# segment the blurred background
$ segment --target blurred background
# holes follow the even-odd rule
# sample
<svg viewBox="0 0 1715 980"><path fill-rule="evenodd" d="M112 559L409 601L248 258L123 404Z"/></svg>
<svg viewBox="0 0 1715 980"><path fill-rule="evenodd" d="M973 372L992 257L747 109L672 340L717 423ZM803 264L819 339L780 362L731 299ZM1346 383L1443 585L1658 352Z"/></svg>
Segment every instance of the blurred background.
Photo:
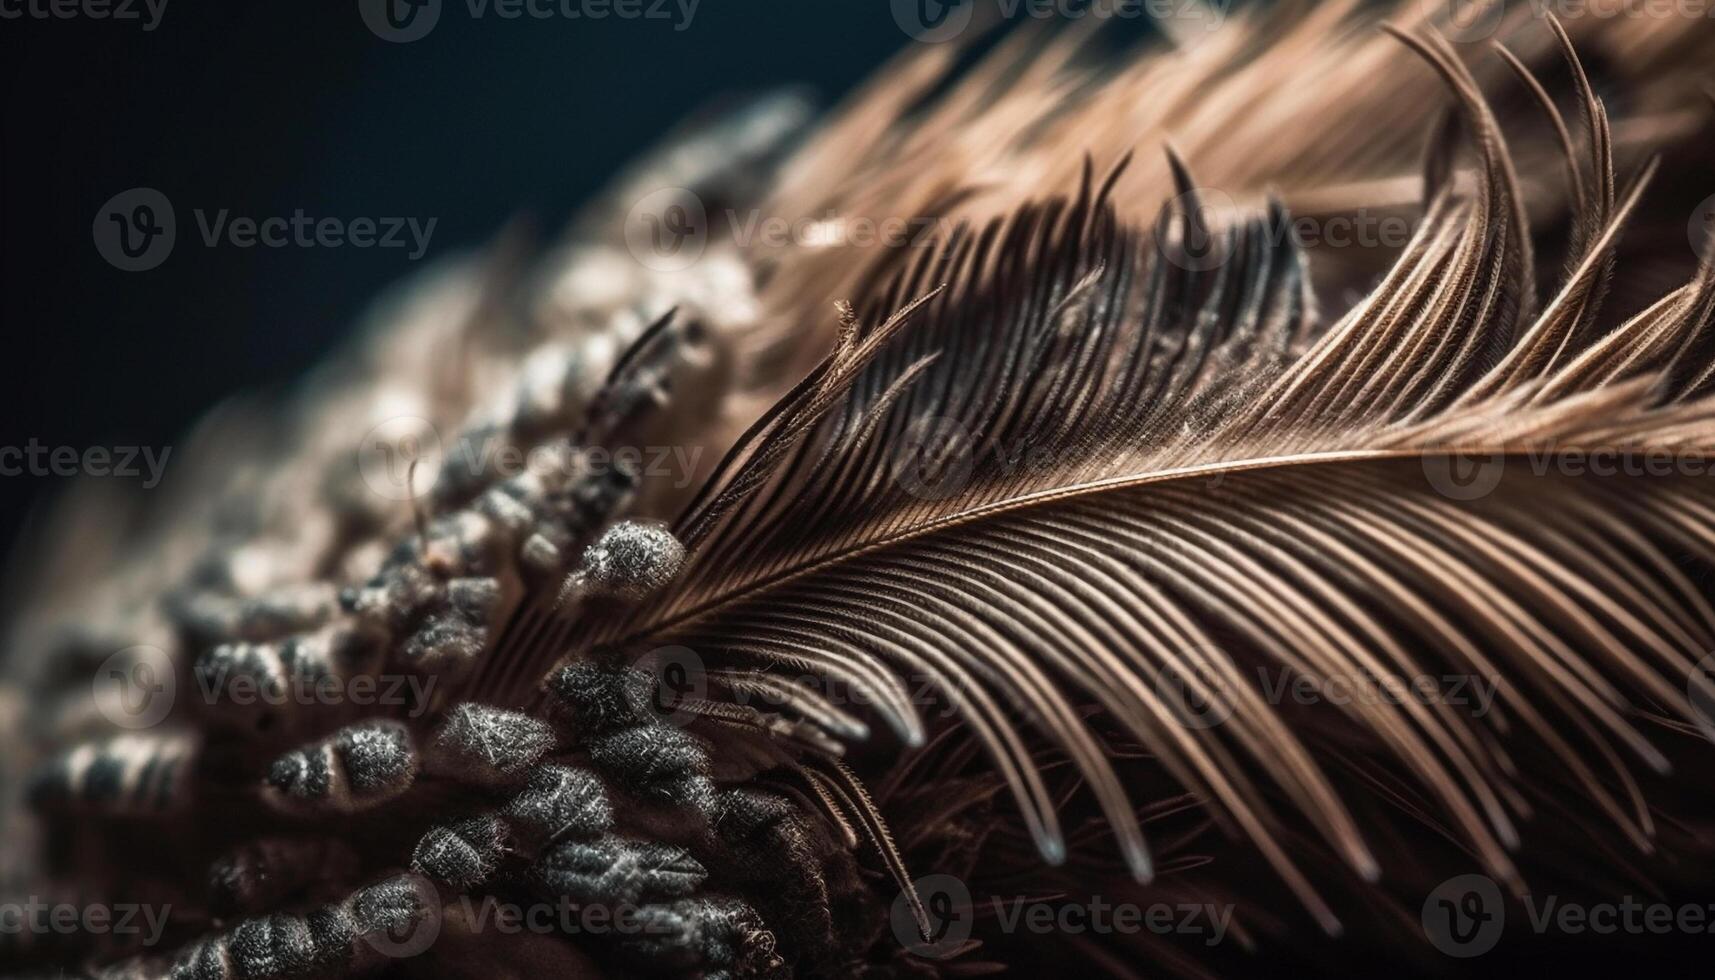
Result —
<svg viewBox="0 0 1715 980"><path fill-rule="evenodd" d="M263 5L214 0L108 0L133 18L52 17L50 0L3 0L0 17L0 321L7 339L6 380L0 387L0 447L170 447L205 410L230 394L287 385L329 350L385 287L448 254L486 243L510 217L527 215L549 235L605 181L676 122L713 99L802 83L823 104L842 96L909 40L885 0L806 3L788 0L669 0L641 19L503 18L493 0L447 0L426 36L392 44L367 27L358 0ZM205 246L193 209L211 220L223 208L233 218L402 216L436 220L424 254L413 261L414 248ZM97 213L116 195L139 186L161 191L176 211L176 243L166 259L148 271L122 271L104 259L94 243ZM24 472L0 477L0 554L7 554L32 512L72 478ZM128 492L144 493L144 478L113 477Z"/></svg>

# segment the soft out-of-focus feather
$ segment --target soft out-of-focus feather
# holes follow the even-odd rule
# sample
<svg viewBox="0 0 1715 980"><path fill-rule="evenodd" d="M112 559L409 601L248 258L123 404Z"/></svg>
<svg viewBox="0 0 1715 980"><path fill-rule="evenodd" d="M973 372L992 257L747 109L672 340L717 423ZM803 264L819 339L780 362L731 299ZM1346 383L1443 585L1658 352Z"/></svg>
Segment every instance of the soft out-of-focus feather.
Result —
<svg viewBox="0 0 1715 980"><path fill-rule="evenodd" d="M1419 199L1418 160L1445 101L1438 77L1406 65L1395 44L1374 28L1384 14L1410 31L1433 25L1451 9L1405 0L1389 7L1340 1L1224 7L1218 29L1201 31L1199 41L1113 64L1088 51L1088 32L1068 32L1045 44L1021 31L984 56L975 69L957 76L958 44L920 46L902 55L795 157L765 209L765 214L835 216L844 222L921 219L930 227L987 223L1051 188L1069 188L1077 178L1080 153L1105 162L1166 141L1175 144L1210 188L1246 207L1273 193L1296 214L1317 218L1407 216ZM1708 61L1710 39L1701 31L1669 28L1664 18L1581 16L1567 22L1587 58L1600 58L1608 89L1624 100L1624 118L1615 137L1617 159L1633 167L1662 144L1688 137L1709 115L1694 86L1681 85L1661 66ZM824 349L801 341L829 296L851 296L875 289L909 255L909 248L840 244L756 256L776 269L762 294L766 313L757 345L794 352L802 368ZM1519 130L1542 125L1534 101L1490 47L1502 43L1533 70L1561 78L1559 47L1536 8L1506 4L1491 37L1458 44L1458 54L1499 105L1505 123ZM1556 218L1569 200L1551 132L1522 142L1524 193L1537 215ZM1142 224L1175 192L1167 162L1153 154L1139 157L1113 196L1122 219ZM1324 303L1335 306L1348 289L1366 290L1366 279L1390 248L1313 248Z"/></svg>

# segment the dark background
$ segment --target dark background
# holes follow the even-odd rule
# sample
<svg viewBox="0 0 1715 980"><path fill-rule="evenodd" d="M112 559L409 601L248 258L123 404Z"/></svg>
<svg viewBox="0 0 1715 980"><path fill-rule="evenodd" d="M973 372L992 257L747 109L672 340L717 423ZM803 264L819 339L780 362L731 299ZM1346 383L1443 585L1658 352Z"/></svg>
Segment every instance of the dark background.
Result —
<svg viewBox="0 0 1715 980"><path fill-rule="evenodd" d="M386 43L364 26L355 0L169 0L155 31L135 21L0 19L0 325L6 341L0 399L0 446L172 446L200 414L228 394L287 383L321 358L381 290L438 257L486 242L509 217L524 213L550 233L611 175L681 118L717 97L806 82L823 103L840 97L908 41L884 0L702 0L684 32L663 20L472 19L464 0L447 0L431 34L410 44ZM411 263L402 249L203 246L192 208L265 218L302 210L314 217L405 215L438 219L427 256ZM140 185L162 190L177 211L178 241L168 260L150 272L119 272L97 254L90 231L97 212L114 194ZM34 506L69 483L67 477L0 476L0 554L6 553ZM145 493L134 479L120 482L126 492Z"/></svg>

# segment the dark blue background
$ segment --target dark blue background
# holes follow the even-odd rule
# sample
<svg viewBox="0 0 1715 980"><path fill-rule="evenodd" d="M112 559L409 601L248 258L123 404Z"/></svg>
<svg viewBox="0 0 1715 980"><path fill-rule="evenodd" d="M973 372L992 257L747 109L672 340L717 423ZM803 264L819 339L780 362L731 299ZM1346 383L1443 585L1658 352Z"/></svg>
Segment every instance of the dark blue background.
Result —
<svg viewBox="0 0 1715 980"><path fill-rule="evenodd" d="M471 19L463 0L448 0L432 33L413 44L386 44L363 26L355 0L170 0L155 31L115 21L0 19L0 319L6 342L0 409L0 445L173 445L198 415L229 393L288 383L330 348L381 289L418 268L400 249L203 247L191 209L257 216L432 216L438 219L427 259L486 242L509 217L527 212L550 232L606 179L679 119L718 96L805 82L824 100L837 99L908 41L883 1L701 0L687 31L660 20ZM175 204L178 244L164 265L142 274L117 271L96 253L90 231L96 212L112 195L136 185L158 188ZM0 477L0 552L12 541L32 504L66 485L64 478Z"/></svg>

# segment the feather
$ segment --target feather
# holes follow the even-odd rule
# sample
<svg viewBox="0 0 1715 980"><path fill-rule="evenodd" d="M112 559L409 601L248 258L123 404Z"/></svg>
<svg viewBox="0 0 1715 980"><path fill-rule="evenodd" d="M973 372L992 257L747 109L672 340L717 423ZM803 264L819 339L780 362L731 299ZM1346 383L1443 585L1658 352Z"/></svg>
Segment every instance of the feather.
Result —
<svg viewBox="0 0 1715 980"><path fill-rule="evenodd" d="M1500 740L1531 739L1568 768L1586 794L1637 846L1647 847L1651 823L1622 757L1666 765L1629 716L1638 698L1689 718L1683 683L1712 627L1706 603L1660 579L1676 553L1708 547L1703 505L1684 478L1576 478L1556 472L1555 460L1612 446L1628 454L1708 450L1712 408L1658 370L1703 327L1702 305L1687 297L1629 320L1605 338L1587 336L1616 233L1635 206L1649 169L1615 196L1607 141L1595 139L1592 210L1579 218L1570 273L1538 312L1522 201L1506 144L1473 76L1438 34L1394 32L1448 84L1476 157L1471 180L1432 180L1423 223L1395 267L1362 302L1320 335L1308 336L1304 264L1277 203L1224 227L1207 227L1187 169L1170 155L1180 192L1149 232L1124 226L1111 200L1118 170L1097 186L1087 163L1077 196L1023 205L1007 218L955 232L861 304L826 360L739 441L713 483L673 527L692 550L684 572L658 600L625 614L572 619L521 655L537 663L682 643L709 661L758 674L812 661L829 679L872 685L879 670L929 678L985 748L1047 861L1065 860L1065 835L1029 745L1040 736L1075 763L1139 881L1154 874L1132 797L1078 707L1095 703L1187 787L1216 802L1331 932L1339 922L1289 855L1273 795L1285 796L1361 877L1376 878L1380 864L1307 743L1241 677L1241 666L1261 662L1314 678L1412 679L1446 668L1497 681L1510 729L1442 703L1355 704L1343 709L1418 780L1491 872L1522 890L1511 856L1522 808ZM1465 455L1500 459L1492 489L1467 501L1437 491L1437 476ZM1220 727L1187 724L1177 689L1231 716ZM1601 107L1569 54L1590 129L1605 132ZM899 732L918 730L896 701L882 709ZM1575 534L1539 513L1586 514ZM1646 529L1614 520L1624 510L1653 513ZM1211 262L1189 249L1199 239L1217 247Z"/></svg>

